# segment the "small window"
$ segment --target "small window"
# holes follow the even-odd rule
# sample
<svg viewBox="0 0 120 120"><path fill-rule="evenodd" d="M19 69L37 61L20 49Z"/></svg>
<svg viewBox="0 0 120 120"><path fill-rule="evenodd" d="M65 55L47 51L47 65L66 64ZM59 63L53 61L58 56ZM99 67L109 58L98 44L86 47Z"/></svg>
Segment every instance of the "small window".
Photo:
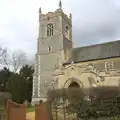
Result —
<svg viewBox="0 0 120 120"><path fill-rule="evenodd" d="M53 34L53 23L52 25L51 23L47 25L47 36L52 36Z"/></svg>
<svg viewBox="0 0 120 120"><path fill-rule="evenodd" d="M51 52L52 48L49 44L48 51L49 52Z"/></svg>
<svg viewBox="0 0 120 120"><path fill-rule="evenodd" d="M66 26L66 31L68 34L68 26Z"/></svg>
<svg viewBox="0 0 120 120"><path fill-rule="evenodd" d="M66 30L68 30L68 26L66 26Z"/></svg>

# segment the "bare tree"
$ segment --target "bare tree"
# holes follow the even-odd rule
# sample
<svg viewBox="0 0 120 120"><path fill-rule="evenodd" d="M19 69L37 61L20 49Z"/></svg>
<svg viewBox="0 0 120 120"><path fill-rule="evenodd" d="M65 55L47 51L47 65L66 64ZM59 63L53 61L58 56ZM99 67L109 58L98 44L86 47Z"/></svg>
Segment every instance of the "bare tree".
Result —
<svg viewBox="0 0 120 120"><path fill-rule="evenodd" d="M0 48L0 59L1 61L3 56L6 52L6 49L5 49L1 47Z"/></svg>
<svg viewBox="0 0 120 120"><path fill-rule="evenodd" d="M6 53L6 49L2 47L0 47L0 67L3 67L3 57Z"/></svg>
<svg viewBox="0 0 120 120"><path fill-rule="evenodd" d="M21 51L14 51L14 52L10 54L10 52L9 54L7 50L4 55L3 60L5 65L8 69L13 68L13 71L16 72L20 69L20 67L24 65L26 62L26 57L27 59L25 52Z"/></svg>

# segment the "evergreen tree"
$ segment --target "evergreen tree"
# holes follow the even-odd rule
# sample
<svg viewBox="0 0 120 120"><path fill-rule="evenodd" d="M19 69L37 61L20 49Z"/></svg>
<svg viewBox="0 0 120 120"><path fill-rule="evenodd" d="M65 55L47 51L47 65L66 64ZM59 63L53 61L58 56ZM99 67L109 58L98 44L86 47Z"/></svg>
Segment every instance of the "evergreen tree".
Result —
<svg viewBox="0 0 120 120"><path fill-rule="evenodd" d="M31 102L32 96L32 88L33 78L33 74L34 70L32 66L31 66L26 65L22 67L20 71L20 73L23 77L24 75L25 81L26 79L28 86L28 90L27 99L30 103Z"/></svg>
<svg viewBox="0 0 120 120"><path fill-rule="evenodd" d="M12 99L13 101L18 103L22 103L26 100L27 100L28 89L28 85L26 80L25 79L23 75L16 74L12 74L9 79L8 84L8 92L11 93L12 97Z"/></svg>
<svg viewBox="0 0 120 120"><path fill-rule="evenodd" d="M7 91L7 86L8 80L11 74L12 73L8 70L10 69L7 69L5 66L0 72L0 91L5 92Z"/></svg>

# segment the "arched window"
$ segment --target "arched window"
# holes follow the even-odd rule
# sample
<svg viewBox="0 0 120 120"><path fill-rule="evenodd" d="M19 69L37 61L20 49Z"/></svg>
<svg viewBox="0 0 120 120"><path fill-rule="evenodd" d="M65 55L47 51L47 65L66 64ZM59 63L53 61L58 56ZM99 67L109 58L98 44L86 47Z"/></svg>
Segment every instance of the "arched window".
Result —
<svg viewBox="0 0 120 120"><path fill-rule="evenodd" d="M52 36L53 34L53 23L52 25L51 23L47 25L47 36Z"/></svg>
<svg viewBox="0 0 120 120"><path fill-rule="evenodd" d="M48 48L48 52L51 52L52 48L49 44Z"/></svg>

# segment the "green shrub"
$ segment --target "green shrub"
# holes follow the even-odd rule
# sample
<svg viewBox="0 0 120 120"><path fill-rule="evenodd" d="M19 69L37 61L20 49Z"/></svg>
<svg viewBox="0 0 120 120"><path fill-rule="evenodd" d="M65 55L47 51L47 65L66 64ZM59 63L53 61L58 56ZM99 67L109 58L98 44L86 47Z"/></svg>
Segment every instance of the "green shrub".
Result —
<svg viewBox="0 0 120 120"><path fill-rule="evenodd" d="M117 103L117 97L116 100L110 101L109 100L105 101L100 101L97 103L92 103L87 101L83 101L83 103L79 104L76 109L78 117L83 118L92 118L105 117L109 116L110 117L114 117L119 115L120 113L120 104Z"/></svg>
<svg viewBox="0 0 120 120"><path fill-rule="evenodd" d="M28 108L32 108L33 107L30 102L29 104L28 102L27 107Z"/></svg>
<svg viewBox="0 0 120 120"><path fill-rule="evenodd" d="M79 119L80 118L84 119L88 119L95 118L93 119L100 118L113 117L113 118L120 115L120 95L118 91L117 92L118 88L114 88L110 87L112 88L100 88L94 89L94 93L92 93L90 97L90 101L84 100L77 101L77 104L73 103L70 105L72 108L76 113Z"/></svg>

